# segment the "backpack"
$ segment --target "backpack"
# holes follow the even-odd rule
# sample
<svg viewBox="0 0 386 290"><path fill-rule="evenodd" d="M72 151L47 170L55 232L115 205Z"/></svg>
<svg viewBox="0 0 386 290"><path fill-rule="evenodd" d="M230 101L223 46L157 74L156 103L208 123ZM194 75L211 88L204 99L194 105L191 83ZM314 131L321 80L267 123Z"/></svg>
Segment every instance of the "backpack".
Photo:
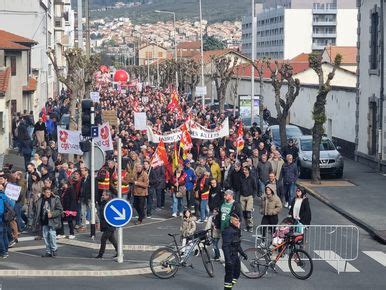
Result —
<svg viewBox="0 0 386 290"><path fill-rule="evenodd" d="M0 198L1 199L2 199L4 206L3 222L8 223L12 221L16 218L16 213L14 209L7 201L2 198Z"/></svg>

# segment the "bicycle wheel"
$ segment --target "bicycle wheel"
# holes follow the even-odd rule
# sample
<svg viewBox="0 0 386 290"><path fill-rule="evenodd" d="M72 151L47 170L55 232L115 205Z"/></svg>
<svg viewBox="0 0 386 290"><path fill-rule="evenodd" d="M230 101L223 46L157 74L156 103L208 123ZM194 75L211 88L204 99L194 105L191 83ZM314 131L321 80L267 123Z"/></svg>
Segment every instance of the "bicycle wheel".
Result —
<svg viewBox="0 0 386 290"><path fill-rule="evenodd" d="M208 251L206 247L204 247L200 249L200 253L202 258L203 264L205 268L206 271L210 277L214 277L214 269L212 261L209 255Z"/></svg>
<svg viewBox="0 0 386 290"><path fill-rule="evenodd" d="M150 267L153 274L159 278L164 279L168 279L172 277L177 273L179 266L179 257L173 249L169 248L161 248L154 251L150 259Z"/></svg>
<svg viewBox="0 0 386 290"><path fill-rule="evenodd" d="M302 280L306 280L307 279L312 275L313 269L313 262L309 254L305 251L301 249L293 249L290 254L288 262L291 273L297 278Z"/></svg>
<svg viewBox="0 0 386 290"><path fill-rule="evenodd" d="M250 248L246 250L245 251L245 252L248 256L248 260L245 260L241 259L241 273L246 277L250 279L255 279L260 278L267 272L269 265L270 259L266 251L260 248Z"/></svg>

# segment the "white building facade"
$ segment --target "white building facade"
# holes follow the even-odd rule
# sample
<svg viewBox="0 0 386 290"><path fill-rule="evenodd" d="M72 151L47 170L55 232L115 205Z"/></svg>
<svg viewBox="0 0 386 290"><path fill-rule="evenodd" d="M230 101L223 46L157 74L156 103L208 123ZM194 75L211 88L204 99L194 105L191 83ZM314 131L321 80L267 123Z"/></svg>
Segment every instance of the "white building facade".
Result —
<svg viewBox="0 0 386 290"><path fill-rule="evenodd" d="M268 57L276 59L290 59L302 53L309 53L313 51L322 51L327 45L348 46L355 46L357 39L357 15L356 0L265 0L264 2L256 5L256 58ZM242 26L242 52L251 57L252 37L252 16L244 16Z"/></svg>
<svg viewBox="0 0 386 290"><path fill-rule="evenodd" d="M356 137L356 156L358 160L383 170L386 171L386 122L385 113L386 109L383 89L386 85L385 76L384 78L385 64L384 58L385 52L385 48L382 41L385 37L385 24L382 19L386 12L384 0L367 0L358 2L359 13L358 46L359 53L358 62L357 106Z"/></svg>

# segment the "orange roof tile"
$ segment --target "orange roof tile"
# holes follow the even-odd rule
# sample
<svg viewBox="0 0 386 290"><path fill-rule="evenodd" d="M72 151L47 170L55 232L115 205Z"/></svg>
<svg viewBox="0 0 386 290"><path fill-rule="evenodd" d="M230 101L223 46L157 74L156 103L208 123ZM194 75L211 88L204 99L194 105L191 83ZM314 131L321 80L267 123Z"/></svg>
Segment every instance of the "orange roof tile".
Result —
<svg viewBox="0 0 386 290"><path fill-rule="evenodd" d="M341 54L342 56L342 64L357 64L357 57L358 51L357 47L349 46L328 46L324 49L326 50L330 59L330 62L333 62L337 54Z"/></svg>
<svg viewBox="0 0 386 290"><path fill-rule="evenodd" d="M7 91L11 74L11 70L10 68L6 68L5 70L0 71L0 93L1 93L5 94Z"/></svg>
<svg viewBox="0 0 386 290"><path fill-rule="evenodd" d="M215 50L205 51L204 54L204 63L210 63L213 56L214 57L220 57L225 55L229 53L234 53L242 57L246 58L248 57L244 56L235 50L229 49L225 49L221 50ZM200 61L201 59L201 55L202 54L198 53L191 58L196 61Z"/></svg>
<svg viewBox="0 0 386 290"><path fill-rule="evenodd" d="M0 39L7 40L13 42L24 44L30 44L34 45L38 43L37 42L31 39L26 38L12 33L8 32L4 30L0 30Z"/></svg>
<svg viewBox="0 0 386 290"><path fill-rule="evenodd" d="M291 61L298 62L308 62L309 60L309 54L305 53L302 53L298 55L291 59Z"/></svg>
<svg viewBox="0 0 386 290"><path fill-rule="evenodd" d="M307 62L286 61L283 60L278 60L279 65L283 63L290 63L293 69L293 74L295 75L302 72L307 70L309 67L309 63ZM237 75L240 77L251 77L252 70L250 64L241 64L235 68L235 75ZM270 78L271 76L271 71L266 66L265 69L263 73L263 78ZM255 78L259 78L259 74L255 69ZM272 63L270 68L274 68L274 63Z"/></svg>
<svg viewBox="0 0 386 290"><path fill-rule="evenodd" d="M0 38L0 49L11 50L29 50L30 48L26 46L22 45L19 44L5 39L1 39L1 35Z"/></svg>
<svg viewBox="0 0 386 290"><path fill-rule="evenodd" d="M200 49L201 47L201 42L199 41L193 41L189 42L183 42L178 44L177 49Z"/></svg>
<svg viewBox="0 0 386 290"><path fill-rule="evenodd" d="M23 92L29 92L36 91L37 85L37 80L31 77L28 78L28 82L27 86L23 86Z"/></svg>

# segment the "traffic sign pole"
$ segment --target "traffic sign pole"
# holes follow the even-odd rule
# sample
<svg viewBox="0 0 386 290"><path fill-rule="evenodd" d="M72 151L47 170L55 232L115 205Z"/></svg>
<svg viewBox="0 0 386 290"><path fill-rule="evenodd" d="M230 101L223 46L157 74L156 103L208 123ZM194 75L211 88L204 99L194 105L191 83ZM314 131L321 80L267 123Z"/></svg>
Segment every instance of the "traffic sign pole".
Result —
<svg viewBox="0 0 386 290"><path fill-rule="evenodd" d="M117 139L118 160L118 198L122 198L122 143L120 138ZM123 228L119 226L118 231L118 248L117 259L118 263L123 263Z"/></svg>
<svg viewBox="0 0 386 290"><path fill-rule="evenodd" d="M94 239L96 230L95 225L95 216L96 212L95 203L95 159L94 161L95 155L94 140L95 139L91 138L91 158L90 162L91 188L91 238ZM94 107L91 107L91 125L94 125L95 121L95 116Z"/></svg>

